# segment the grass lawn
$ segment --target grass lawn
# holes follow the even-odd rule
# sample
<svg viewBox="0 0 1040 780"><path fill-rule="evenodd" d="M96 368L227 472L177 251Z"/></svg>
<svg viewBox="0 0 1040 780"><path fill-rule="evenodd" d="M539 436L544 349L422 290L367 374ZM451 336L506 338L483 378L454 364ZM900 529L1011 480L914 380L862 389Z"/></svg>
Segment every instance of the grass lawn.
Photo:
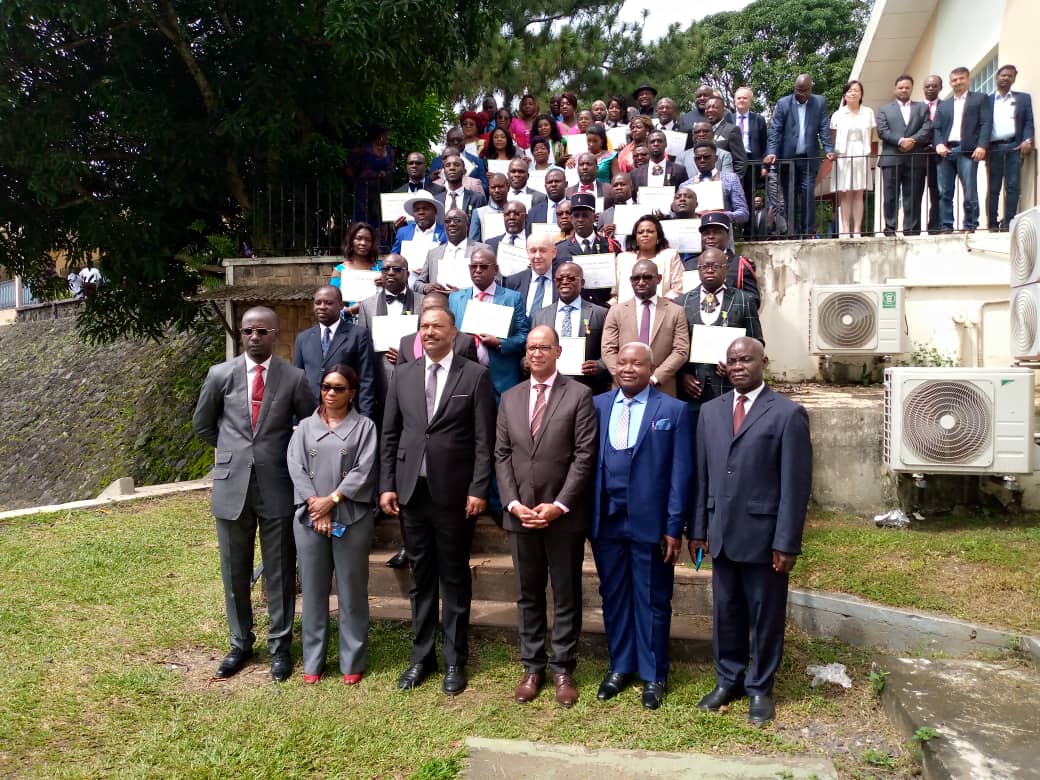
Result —
<svg viewBox="0 0 1040 780"><path fill-rule="evenodd" d="M711 660L674 665L669 698L656 714L643 711L636 688L607 704L596 702L594 692L607 665L604 656L584 656L577 672L581 699L571 712L557 708L547 692L526 708L510 701L519 671L515 638L482 634L474 643L470 690L453 701L441 694L437 677L415 692L397 693L394 682L409 660L409 638L405 627L382 623L372 626L369 673L361 685L350 690L339 681L334 659L321 685L303 687L298 665L294 679L280 686L270 682L266 652L246 672L227 682L210 677L227 644L215 538L205 493L102 509L19 519L0 526L0 697L6 714L0 720L0 774L33 777L455 777L461 764L461 744L466 736L530 739L583 745L735 754L813 751L831 755L844 777L904 777L912 770L909 754L878 709L867 681L870 663L867 653L792 631L776 691L781 711L775 726L761 730L746 726L746 703L721 716L699 713L694 704L714 683ZM1035 522L988 530L965 522L945 531L888 532L821 515L812 522L799 584L853 592L893 603L925 599L930 608L1025 628L1030 618L986 615L999 601L995 593L986 602L936 576L935 566L990 584L998 572L1010 591L1000 596L1036 615L1040 529ZM809 687L806 664L845 662L856 684L852 691ZM258 648L264 645L263 609L259 609ZM900 577L886 577L891 562L899 562Z"/></svg>

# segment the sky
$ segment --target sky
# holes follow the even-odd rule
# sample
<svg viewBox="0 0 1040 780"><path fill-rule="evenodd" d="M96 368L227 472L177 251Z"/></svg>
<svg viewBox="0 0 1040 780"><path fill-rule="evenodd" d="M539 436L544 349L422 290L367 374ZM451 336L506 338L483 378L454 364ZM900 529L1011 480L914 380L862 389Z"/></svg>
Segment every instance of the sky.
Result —
<svg viewBox="0 0 1040 780"><path fill-rule="evenodd" d="M650 10L643 29L643 41L648 42L658 39L664 34L671 23L678 22L683 29L692 21L707 15L720 12L738 10L749 4L749 0L667 0L626 0L620 15L621 21L638 22L643 9Z"/></svg>

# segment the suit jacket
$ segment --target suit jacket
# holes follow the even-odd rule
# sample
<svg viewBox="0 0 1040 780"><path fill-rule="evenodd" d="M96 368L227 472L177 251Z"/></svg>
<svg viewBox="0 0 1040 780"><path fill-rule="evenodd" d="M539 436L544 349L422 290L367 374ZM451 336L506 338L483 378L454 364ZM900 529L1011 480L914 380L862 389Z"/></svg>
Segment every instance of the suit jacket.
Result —
<svg viewBox="0 0 1040 780"><path fill-rule="evenodd" d="M553 262L553 269L554 273L558 266L584 254L620 253L623 249L622 245L615 239L604 234L595 232L589 237L590 243L590 251L586 252L577 234L556 244L556 256ZM601 307L607 306L612 292L608 289L583 289L581 293L582 299Z"/></svg>
<svg viewBox="0 0 1040 780"><path fill-rule="evenodd" d="M664 186L672 186L676 188L689 177L685 167L667 158L664 163L665 171ZM653 162L635 168L630 174L634 192L638 192L638 188L647 186L649 169Z"/></svg>
<svg viewBox="0 0 1040 780"><path fill-rule="evenodd" d="M655 366L654 374L658 381L658 389L675 398L677 390L676 374L686 364L689 354L690 334L683 308L671 300L658 295L650 337L650 343ZM618 353L623 345L640 339L636 311L641 302L634 297L609 309L605 320L602 350L604 362L613 377L615 373Z"/></svg>
<svg viewBox="0 0 1040 780"><path fill-rule="evenodd" d="M610 185L597 180L595 184L597 197L603 197L603 208L606 209L613 205L613 191ZM565 191L565 197L569 199L578 192L579 185L575 185L568 187Z"/></svg>
<svg viewBox="0 0 1040 780"><path fill-rule="evenodd" d="M487 204L486 197L481 193L477 193L467 188L463 188L462 200L458 207L465 212L468 218L472 221L474 211L478 208ZM444 205L446 212L450 207L450 202L448 198L448 194L446 188L440 188L439 192L435 194L435 199Z"/></svg>
<svg viewBox="0 0 1040 780"><path fill-rule="evenodd" d="M422 188L431 194L435 196L440 193L444 192L445 188L440 185L433 182L429 174L423 180ZM403 185L395 189L394 192L399 193L410 192L410 182L405 182Z"/></svg>
<svg viewBox="0 0 1040 780"><path fill-rule="evenodd" d="M547 198L536 203L532 203L532 207L528 213L527 224L536 223L544 223L548 222L548 198ZM564 199L568 197L565 192Z"/></svg>
<svg viewBox="0 0 1040 780"><path fill-rule="evenodd" d="M382 290L375 295L361 301L358 316L358 326L367 330L371 335L373 317L387 315L386 294ZM381 364L382 371L377 374L380 380L377 395L378 400L385 396L391 378L396 365L387 359L387 352L376 352L373 344L373 349L376 361ZM417 314L421 311L422 294L406 288L405 293L404 309L406 313Z"/></svg>
<svg viewBox="0 0 1040 780"><path fill-rule="evenodd" d="M478 355L473 336L459 332L456 337L453 348L453 353L457 356L468 359L474 362L478 362ZM398 351L398 366L404 363L414 361L414 345L417 332L402 337ZM425 354L423 347L423 355Z"/></svg>
<svg viewBox="0 0 1040 780"><path fill-rule="evenodd" d="M256 481L264 507L269 517L291 517L293 508L293 487L288 468L286 453L293 430L294 419L304 420L313 413L317 403L304 373L277 356L272 356L270 366L264 377L266 383L256 430L251 427L250 396L245 357L240 356L209 368L193 416L193 429L197 436L216 448L211 504L214 517L227 520L237 520L244 508L252 470L256 472Z"/></svg>
<svg viewBox="0 0 1040 780"><path fill-rule="evenodd" d="M992 129L992 112L993 102L992 98L982 93L968 91L962 115L959 152L970 153L977 147L985 147L989 145ZM954 99L952 96L940 102L937 108L933 125L933 145L947 144L952 129L954 110Z"/></svg>
<svg viewBox="0 0 1040 780"><path fill-rule="evenodd" d="M599 371L596 375L571 377L575 380L585 385L595 394L607 391L610 386L611 376L602 358L602 345L603 329L608 309L579 298L580 308L581 332L576 335L585 337L585 359L598 361ZM554 303L536 311L531 316L531 327L546 325L556 329L556 320L558 308L558 299Z"/></svg>
<svg viewBox="0 0 1040 780"><path fill-rule="evenodd" d="M439 404L432 418L427 420L425 387L427 362L414 360L399 367L390 384L383 421L380 454L380 493L391 491L397 492L399 502L407 505L413 497L424 456L432 501L435 505L463 511L467 496L487 499L490 491L495 419L495 398L487 370L476 362L453 358Z"/></svg>
<svg viewBox="0 0 1040 780"><path fill-rule="evenodd" d="M927 102L910 101L910 123L904 121L899 101L891 101L878 109L876 115L877 133L882 142L882 146L878 164L882 167L895 167L906 161L912 163L916 158L912 155L922 153L931 136L932 128ZM909 152L903 152L898 147L898 142L904 138L912 138L915 142L915 147ZM927 162L922 158L922 166Z"/></svg>
<svg viewBox="0 0 1040 780"><path fill-rule="evenodd" d="M707 120L703 113L695 104L691 109L680 116L677 125L678 132L691 132L694 124ZM727 109L724 114L723 120L729 122L735 122L733 113Z"/></svg>
<svg viewBox="0 0 1040 780"><path fill-rule="evenodd" d="M497 255L498 250L501 243L509 234L505 233L491 238L487 240L487 246ZM526 237L530 236L530 224L525 222L524 235Z"/></svg>
<svg viewBox="0 0 1040 780"><path fill-rule="evenodd" d="M480 215L486 211L492 210L500 214L503 213L504 209L500 210L496 207L492 208L493 204L489 202L475 210L470 221L470 227L468 236L471 241L486 241L487 237L483 236L483 230L480 218Z"/></svg>
<svg viewBox="0 0 1040 780"><path fill-rule="evenodd" d="M767 152L768 134L767 123L761 114L754 112L749 112L746 121L748 128L748 144L744 147L749 161L761 161ZM730 120L740 131L738 115L734 115Z"/></svg>
<svg viewBox="0 0 1040 780"><path fill-rule="evenodd" d="M590 389L568 377L558 374L549 393L543 420L536 438L531 436L529 404L533 390L531 382L526 381L512 388L502 395L498 411L495 459L498 488L504 509L515 499L528 508L558 501L570 510L552 523L551 527L570 532L585 532L589 527L588 498L596 461L597 445L597 423ZM526 529L514 515L508 511L504 513L503 526L508 532L538 533L540 529Z"/></svg>
<svg viewBox="0 0 1040 780"><path fill-rule="evenodd" d="M740 328L744 330L747 336L757 339L765 344L756 304L743 291L725 287L720 301L721 311L712 326ZM726 378L717 375L716 364L686 363L681 373L693 377L702 382L702 393L697 399L687 396L680 382L678 397L693 401L705 402L733 388ZM700 304L701 284L678 299L677 303L683 307L686 320L692 331L693 325L704 325Z"/></svg>
<svg viewBox="0 0 1040 780"><path fill-rule="evenodd" d="M317 399L321 375L327 367L337 364L349 365L357 372L359 381L356 402L359 413L371 419L375 417L378 386L376 363L369 331L342 320L331 341L326 357L322 358L320 325L316 325L298 334L293 351L293 365L306 373L313 397Z"/></svg>
<svg viewBox="0 0 1040 780"><path fill-rule="evenodd" d="M413 240L416 227L415 222L410 222L399 229L396 234L394 243L391 250L392 253L400 254L401 246L404 240ZM447 235L443 223L437 223L434 228L434 238L438 244L443 244L447 242Z"/></svg>
<svg viewBox="0 0 1040 780"><path fill-rule="evenodd" d="M632 540L642 543L659 543L663 534L680 539L690 510L694 461L693 457L691 419L687 405L651 387L631 457L631 468L627 499L628 507L636 511L629 514ZM610 436L609 425L611 410L619 390L595 396L594 401L599 427L599 452L597 463L595 489L595 513L589 538L610 538L617 532L607 527L604 469L603 462Z"/></svg>
<svg viewBox="0 0 1040 780"><path fill-rule="evenodd" d="M773 550L794 554L800 554L803 528L812 483L812 452L808 415L802 406L773 391L767 385L748 411L740 430L733 434L733 390L701 406L697 432L696 457L696 496L689 538L708 541L710 556L715 557L723 553L732 561L767 564L771 562Z"/></svg>
<svg viewBox="0 0 1040 780"><path fill-rule="evenodd" d="M531 209L547 200L547 195L528 186L520 193L530 196L531 200ZM507 200L512 194L512 189L510 188Z"/></svg>
<svg viewBox="0 0 1040 780"><path fill-rule="evenodd" d="M425 284L437 280L439 265L446 253L447 242L428 251L426 261L422 269L417 273L416 278L412 285L412 289L418 292L422 292ZM468 259L476 249L482 248L489 249L488 245L478 241L467 239L467 244L464 255Z"/></svg>
<svg viewBox="0 0 1040 780"><path fill-rule="evenodd" d="M767 138L767 155L775 155L781 159L795 158L799 132L798 112L793 94L782 97L776 104ZM810 170L817 171L820 161L820 147L825 152L833 151L829 122L830 117L826 109L826 102L823 96L811 94L807 100L805 119L806 153L810 161Z"/></svg>
<svg viewBox="0 0 1040 780"><path fill-rule="evenodd" d="M1015 103L1015 133L1014 140L1015 144L1020 144L1025 140L1035 138L1035 132L1034 117L1030 94L1012 90L1011 93ZM990 98L990 112L992 116L995 97L995 92Z"/></svg>
<svg viewBox="0 0 1040 780"><path fill-rule="evenodd" d="M528 296L533 276L533 272L530 268L524 271L504 278L503 285L509 289L517 291L521 296L526 310ZM548 273L550 277L550 282L547 289L543 292L543 303L547 306L549 302L554 303L558 300L558 294L551 277L552 271L551 267Z"/></svg>
<svg viewBox="0 0 1040 780"><path fill-rule="evenodd" d="M748 154L743 143L743 138L739 128L736 124L723 120L714 131L714 139L718 149L729 151L733 159L733 172L738 176L743 176L748 164Z"/></svg>
<svg viewBox="0 0 1040 780"><path fill-rule="evenodd" d="M526 349L526 340L529 329L529 322L526 314L525 302L516 291L505 288L500 284L496 284L493 299L489 302L499 305L510 306L514 309L508 337L500 340L500 346L496 349L489 349L489 369L494 387L496 399L507 390L520 382L522 378L521 361ZM473 287L452 292L449 298L449 308L455 316L457 325L462 325L466 308L473 295Z"/></svg>

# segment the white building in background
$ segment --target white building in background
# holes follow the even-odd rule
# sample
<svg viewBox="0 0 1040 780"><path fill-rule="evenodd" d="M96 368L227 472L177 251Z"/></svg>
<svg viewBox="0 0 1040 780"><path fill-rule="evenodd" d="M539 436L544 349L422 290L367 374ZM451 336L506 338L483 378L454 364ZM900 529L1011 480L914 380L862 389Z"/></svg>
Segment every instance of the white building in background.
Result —
<svg viewBox="0 0 1040 780"><path fill-rule="evenodd" d="M944 89L941 97L950 96L949 73L954 67L965 66L971 71L971 90L992 94L995 76L1000 65L1013 64L1019 70L1014 89L1033 94L1035 113L1040 89L1040 48L1036 40L1036 31L1040 18L1040 4L1035 0L876 0L850 77L863 82L866 104L876 108L892 100L894 80L902 73L909 73L915 81L913 100L923 100L921 85L928 75L938 75L943 78ZM1037 155L1035 150L1022 169L1019 212L1037 205L1038 178ZM987 228L985 211L986 169L983 163L979 168L980 228ZM878 175L875 188L875 229L883 227L880 179Z"/></svg>

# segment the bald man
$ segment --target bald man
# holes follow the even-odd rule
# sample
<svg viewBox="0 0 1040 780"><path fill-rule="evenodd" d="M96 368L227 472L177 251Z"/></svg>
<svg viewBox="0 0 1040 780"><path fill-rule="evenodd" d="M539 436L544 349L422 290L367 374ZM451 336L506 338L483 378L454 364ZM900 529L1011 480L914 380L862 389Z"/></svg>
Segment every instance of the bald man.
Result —
<svg viewBox="0 0 1040 780"><path fill-rule="evenodd" d="M525 309L529 318L538 310L556 302L558 295L553 282L553 268L556 255L556 248L551 236L544 234L528 238L526 249L530 267L524 271L505 277L503 284L506 288L515 290L520 293L525 302Z"/></svg>

